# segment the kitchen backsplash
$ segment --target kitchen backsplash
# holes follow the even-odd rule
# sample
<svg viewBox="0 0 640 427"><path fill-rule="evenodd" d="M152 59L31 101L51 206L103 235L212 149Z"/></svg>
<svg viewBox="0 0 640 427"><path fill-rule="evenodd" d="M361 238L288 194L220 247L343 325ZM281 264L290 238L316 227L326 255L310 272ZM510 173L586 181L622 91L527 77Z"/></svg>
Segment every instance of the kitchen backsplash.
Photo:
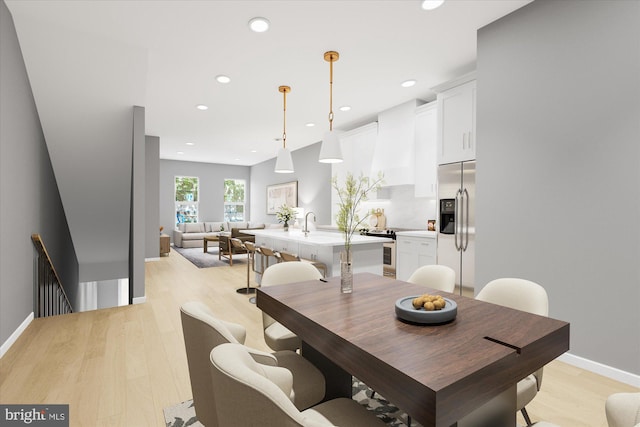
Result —
<svg viewBox="0 0 640 427"><path fill-rule="evenodd" d="M384 210L387 228L395 229L397 228L404 229L427 230L427 220L436 218L436 199L424 198L416 198L414 195L414 185L391 186L384 189L383 199L377 200L368 200L361 205L369 210L379 208Z"/></svg>

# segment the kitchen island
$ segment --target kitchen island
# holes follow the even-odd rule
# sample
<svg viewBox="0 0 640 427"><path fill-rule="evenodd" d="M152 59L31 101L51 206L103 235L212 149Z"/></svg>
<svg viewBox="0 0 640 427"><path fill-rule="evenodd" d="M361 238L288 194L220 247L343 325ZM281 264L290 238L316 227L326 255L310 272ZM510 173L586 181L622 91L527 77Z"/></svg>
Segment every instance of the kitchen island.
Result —
<svg viewBox="0 0 640 427"><path fill-rule="evenodd" d="M318 231L309 232L307 236L299 229L290 230L285 232L281 229L253 229L241 231L245 233L255 235L255 242L257 247L267 247L277 251L283 251L295 254L302 258L324 263L327 268L327 277L340 276L340 254L344 249L344 237L342 233ZM383 243L391 240L387 238L353 235L351 242L351 248L354 273L367 272L379 275L383 275ZM263 259L259 255L256 259L256 282L260 284ZM275 261L271 259L268 264L272 265Z"/></svg>

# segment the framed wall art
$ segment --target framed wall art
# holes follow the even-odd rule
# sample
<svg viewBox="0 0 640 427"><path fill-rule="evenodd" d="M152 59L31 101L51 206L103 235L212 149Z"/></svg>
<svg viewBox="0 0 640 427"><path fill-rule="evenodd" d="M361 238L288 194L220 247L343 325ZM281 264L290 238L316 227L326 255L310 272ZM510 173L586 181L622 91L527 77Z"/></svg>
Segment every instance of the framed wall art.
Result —
<svg viewBox="0 0 640 427"><path fill-rule="evenodd" d="M267 214L276 214L278 208L284 204L290 207L297 207L298 193L298 180L285 183L272 185L267 186Z"/></svg>

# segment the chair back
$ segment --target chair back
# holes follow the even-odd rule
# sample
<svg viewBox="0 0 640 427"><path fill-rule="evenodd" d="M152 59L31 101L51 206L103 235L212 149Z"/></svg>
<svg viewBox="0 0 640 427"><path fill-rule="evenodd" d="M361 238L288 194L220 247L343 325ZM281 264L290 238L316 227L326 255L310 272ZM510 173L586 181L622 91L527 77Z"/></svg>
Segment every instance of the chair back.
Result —
<svg viewBox="0 0 640 427"><path fill-rule="evenodd" d="M548 297L544 288L540 285L534 282L528 280L516 278L500 278L489 282L477 295L476 299L543 316L548 316ZM541 368L533 374L536 380L537 391L540 391L543 374L543 369Z"/></svg>
<svg viewBox="0 0 640 427"><path fill-rule="evenodd" d="M295 261L300 261L300 260L299 256L296 255L288 252L282 251L279 252L279 253L282 260L286 262Z"/></svg>
<svg viewBox="0 0 640 427"><path fill-rule="evenodd" d="M609 427L631 427L640 425L640 392L636 393L626 393L620 392L608 396L605 405L606 416Z"/></svg>
<svg viewBox="0 0 640 427"><path fill-rule="evenodd" d="M186 303L181 306L181 318L190 379L195 409L198 420L208 427L216 427L223 424L219 424L216 412L216 407L213 403L214 395L210 372L210 363L209 356L212 349L217 346L224 343L245 343L246 331L244 327L240 325L223 321L215 318L209 307L200 302L195 301Z"/></svg>
<svg viewBox="0 0 640 427"><path fill-rule="evenodd" d="M285 368L263 365L256 362L249 354L244 347L238 344L223 344L213 349L210 354L210 366L214 391L216 395L215 404L220 425L227 427L246 427L250 426L279 427L297 427L305 425L305 418L295 406L288 397L291 392L293 381L292 373Z"/></svg>
<svg viewBox="0 0 640 427"><path fill-rule="evenodd" d="M443 265L427 265L417 268L407 281L411 283L422 285L426 287L451 293L454 291L455 285L455 271L450 267Z"/></svg>
<svg viewBox="0 0 640 427"><path fill-rule="evenodd" d="M477 294L476 299L504 306L542 316L548 316L548 297L544 288L538 284L528 280L516 278L500 278L490 282Z"/></svg>
<svg viewBox="0 0 640 427"><path fill-rule="evenodd" d="M317 280L323 277L316 267L308 263L298 262L284 262L269 266L262 275L261 286L267 286L299 282L310 280ZM275 320L263 312L263 328L265 329L275 322Z"/></svg>
<svg viewBox="0 0 640 427"><path fill-rule="evenodd" d="M245 250L245 246L241 239L236 238L232 238L231 241L232 246L238 249Z"/></svg>

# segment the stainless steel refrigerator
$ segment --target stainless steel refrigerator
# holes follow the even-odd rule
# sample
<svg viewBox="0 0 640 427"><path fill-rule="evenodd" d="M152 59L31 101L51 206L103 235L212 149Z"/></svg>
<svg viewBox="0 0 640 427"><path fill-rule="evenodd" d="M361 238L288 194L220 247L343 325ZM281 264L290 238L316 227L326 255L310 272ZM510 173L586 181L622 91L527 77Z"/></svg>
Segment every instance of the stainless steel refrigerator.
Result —
<svg viewBox="0 0 640 427"><path fill-rule="evenodd" d="M442 165L438 169L438 212L439 222L438 229L437 264L446 265L454 269L456 273L456 285L463 285L459 288L462 295L462 287L474 290L475 250L475 185L476 161L471 161Z"/></svg>

